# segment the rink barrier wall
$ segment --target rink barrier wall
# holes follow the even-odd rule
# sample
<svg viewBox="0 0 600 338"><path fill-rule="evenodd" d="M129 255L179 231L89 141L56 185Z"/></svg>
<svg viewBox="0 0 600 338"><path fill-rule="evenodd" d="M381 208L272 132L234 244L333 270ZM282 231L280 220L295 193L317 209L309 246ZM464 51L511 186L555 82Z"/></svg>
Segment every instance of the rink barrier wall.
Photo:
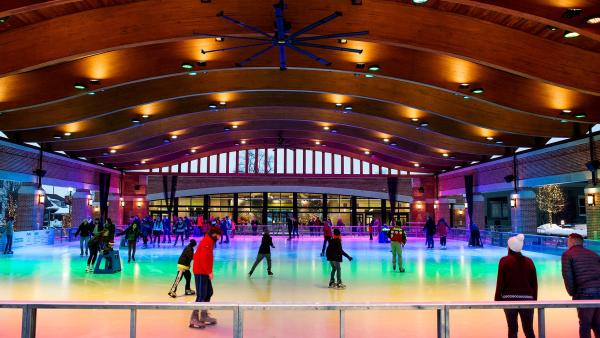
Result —
<svg viewBox="0 0 600 338"><path fill-rule="evenodd" d="M34 303L22 302L0 302L0 309L22 309L21 330L21 338L35 338L37 329L37 310L62 310L66 309L93 310L130 310L129 338L137 338L137 311L142 310L224 310L233 312L233 338L243 338L244 332L244 313L251 311L337 311L339 315L339 338L345 338L345 315L347 311L395 310L412 311L437 311L437 338L450 338L450 311L465 310L535 309L538 311L538 337L546 338L545 321L545 309L588 308L600 308L600 300L586 300L584 301L551 301L529 302L459 302L439 303L435 302L413 303L317 303L310 304L302 303L246 303L242 304L222 303L142 303L110 302L38 302Z"/></svg>

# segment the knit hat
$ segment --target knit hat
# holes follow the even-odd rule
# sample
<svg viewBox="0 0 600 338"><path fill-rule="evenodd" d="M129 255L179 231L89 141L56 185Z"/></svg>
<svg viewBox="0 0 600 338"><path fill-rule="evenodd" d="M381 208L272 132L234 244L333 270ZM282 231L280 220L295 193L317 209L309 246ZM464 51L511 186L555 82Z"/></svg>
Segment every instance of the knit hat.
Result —
<svg viewBox="0 0 600 338"><path fill-rule="evenodd" d="M522 249L524 244L524 238L525 238L523 234L519 234L517 235L509 238L508 241L508 245L509 249L515 252L521 252Z"/></svg>

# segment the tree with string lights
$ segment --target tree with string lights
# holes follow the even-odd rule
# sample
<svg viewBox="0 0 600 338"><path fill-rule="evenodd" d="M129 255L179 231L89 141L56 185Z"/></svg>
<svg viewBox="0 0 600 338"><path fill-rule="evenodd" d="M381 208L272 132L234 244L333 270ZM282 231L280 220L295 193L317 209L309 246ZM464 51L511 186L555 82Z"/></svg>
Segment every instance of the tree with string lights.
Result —
<svg viewBox="0 0 600 338"><path fill-rule="evenodd" d="M549 216L549 220L550 224L553 224L553 215L563 211L566 203L566 200L564 192L558 184L552 184L539 187L538 193L536 199L537 204L540 210L546 212Z"/></svg>

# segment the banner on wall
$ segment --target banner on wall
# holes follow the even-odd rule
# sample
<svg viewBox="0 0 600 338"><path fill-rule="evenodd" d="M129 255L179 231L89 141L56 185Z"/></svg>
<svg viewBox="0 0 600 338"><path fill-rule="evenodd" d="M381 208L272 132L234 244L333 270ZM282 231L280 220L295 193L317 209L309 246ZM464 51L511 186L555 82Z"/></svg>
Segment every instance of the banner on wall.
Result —
<svg viewBox="0 0 600 338"><path fill-rule="evenodd" d="M35 246L52 245L54 244L55 229L44 229L46 230L28 231L19 231L14 233L13 240L13 248L19 248ZM0 239L0 248L4 248L6 241L6 236L2 235Z"/></svg>

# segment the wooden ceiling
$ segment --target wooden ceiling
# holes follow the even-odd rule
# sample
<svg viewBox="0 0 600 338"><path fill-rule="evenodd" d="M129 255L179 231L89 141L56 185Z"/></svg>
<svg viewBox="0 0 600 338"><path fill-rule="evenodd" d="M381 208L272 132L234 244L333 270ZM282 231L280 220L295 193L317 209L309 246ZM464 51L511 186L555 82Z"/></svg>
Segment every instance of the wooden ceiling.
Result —
<svg viewBox="0 0 600 338"><path fill-rule="evenodd" d="M369 34L341 45L333 38L327 45L363 49L362 55L310 49L333 64L325 67L299 54L289 54L287 72L279 71L277 52L265 54L242 69L232 66L261 48L202 54L201 49L224 48L244 44L230 38L220 43L211 38L196 38L193 32L247 36L248 31L214 16L220 11L272 34L273 24L272 1L215 0L205 4L195 0L162 1L158 0L3 0L0 7L0 33L0 129L12 139L23 142L38 142L48 149L126 169L152 167L180 160L192 147L205 154L236 148L240 138L249 141L245 147L276 145L280 136L296 147L314 147L315 139L327 144L328 149L361 158L366 149L376 161L412 171L414 162L422 165L419 171L435 172L509 153L516 147L541 147L550 137L575 137L585 134L590 125L600 122L600 24L587 24L587 19L600 14L600 3L591 0L455 1L430 0L417 6L410 0L366 0L358 7L349 0L289 0L285 15L295 31L337 10L344 15L310 33L326 34L369 29ZM568 8L582 8L581 14L569 19L563 15ZM565 31L578 32L581 36L569 39L563 37ZM194 64L193 70L180 68L185 61ZM74 89L75 82L87 85L85 90ZM368 71L369 65L379 65L380 71ZM473 88L484 88L483 94L471 93ZM176 141L163 142L176 134Z"/></svg>

